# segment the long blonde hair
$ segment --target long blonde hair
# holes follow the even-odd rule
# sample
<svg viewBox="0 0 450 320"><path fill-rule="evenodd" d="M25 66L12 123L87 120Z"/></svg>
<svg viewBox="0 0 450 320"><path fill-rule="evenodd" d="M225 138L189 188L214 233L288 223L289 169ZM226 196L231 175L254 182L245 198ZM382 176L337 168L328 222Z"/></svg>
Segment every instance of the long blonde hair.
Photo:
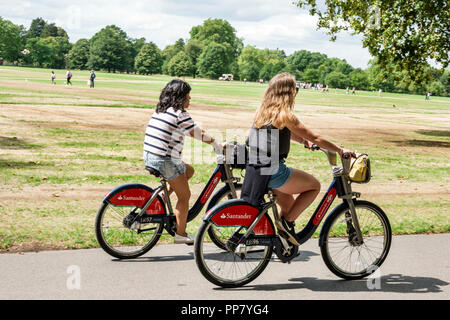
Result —
<svg viewBox="0 0 450 320"><path fill-rule="evenodd" d="M294 104L296 93L296 84L295 77L288 73L279 73L270 80L267 88L265 91L261 104L256 112L254 120L254 127L258 129L266 125L272 125L279 129L283 129L289 120L294 120L295 116L293 113Z"/></svg>

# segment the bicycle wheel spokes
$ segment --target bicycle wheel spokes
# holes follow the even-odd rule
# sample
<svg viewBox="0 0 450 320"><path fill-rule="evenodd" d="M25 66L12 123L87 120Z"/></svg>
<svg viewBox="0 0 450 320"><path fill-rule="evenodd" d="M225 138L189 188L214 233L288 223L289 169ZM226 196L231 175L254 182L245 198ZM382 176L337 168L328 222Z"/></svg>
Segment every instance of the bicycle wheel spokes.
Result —
<svg viewBox="0 0 450 320"><path fill-rule="evenodd" d="M270 258L272 247L264 246L246 246L237 244L238 236L232 237L238 229L240 235L245 233L245 227L233 227L221 226L220 233L216 233L225 244L228 249L219 248L214 242L210 241L207 231L208 228L215 227L212 223L205 225L199 230L201 237L197 238L196 249L196 260L201 269L202 273L213 283L226 287L230 287L242 285L254 279L266 266Z"/></svg>
<svg viewBox="0 0 450 320"><path fill-rule="evenodd" d="M385 258L386 252L386 248L390 239L390 229L382 215L372 208L359 205L355 207L363 238L363 244L358 244L356 240L353 226L351 223L351 217L348 210L342 211L332 223L328 233L327 246L327 253L329 261L333 268L337 269L338 273L351 277L358 275L365 275L375 270L369 270L375 266L379 266L381 260Z"/></svg>
<svg viewBox="0 0 450 320"><path fill-rule="evenodd" d="M124 218L128 216L137 207L131 206L116 207L109 204L104 209L100 224L101 235L105 243L108 247L119 255L125 255L123 256L133 255L143 250L157 235L159 228L159 224L151 223L142 224L137 228L129 228L124 225Z"/></svg>

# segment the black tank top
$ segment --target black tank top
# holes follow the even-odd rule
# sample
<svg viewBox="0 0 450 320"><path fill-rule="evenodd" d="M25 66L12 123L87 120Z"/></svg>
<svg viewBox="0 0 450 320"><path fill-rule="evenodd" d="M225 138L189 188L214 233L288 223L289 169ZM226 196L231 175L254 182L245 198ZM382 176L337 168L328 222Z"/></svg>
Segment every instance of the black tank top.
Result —
<svg viewBox="0 0 450 320"><path fill-rule="evenodd" d="M271 159L266 159L271 157L273 152L278 153L278 161L287 158L290 150L290 144L291 134L290 130L286 127L284 129L280 130L272 125L267 125L257 129L252 126L246 142L250 149L250 164L266 165L269 164ZM263 143L265 139L268 143ZM255 158L258 160L255 162Z"/></svg>

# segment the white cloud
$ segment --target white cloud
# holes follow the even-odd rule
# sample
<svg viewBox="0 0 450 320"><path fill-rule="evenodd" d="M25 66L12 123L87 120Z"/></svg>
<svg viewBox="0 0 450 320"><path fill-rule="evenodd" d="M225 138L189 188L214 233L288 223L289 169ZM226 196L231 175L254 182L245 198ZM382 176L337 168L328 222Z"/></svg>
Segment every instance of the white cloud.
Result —
<svg viewBox="0 0 450 320"><path fill-rule="evenodd" d="M140 0L131 1L117 0L82 0L78 1L52 0L29 1L23 0L16 0L13 6L5 1L0 2L1 16L18 24L23 24L28 28L33 18L40 17L65 28L72 42L82 38L89 38L106 25L114 24L122 28L132 38L144 37L154 42L162 49L167 45L172 44L179 38L188 39L190 30L193 26L202 24L207 18L218 18L227 20L236 30L238 36L244 38L244 43L261 48L282 49L288 54L301 49L321 52L333 57L345 59L354 66L365 68L370 56L367 50L363 49L359 38L343 34L334 44L328 41L329 37L322 31L316 31L316 18L311 16L305 11L294 6L291 0L221 0L152 0L148 1Z"/></svg>

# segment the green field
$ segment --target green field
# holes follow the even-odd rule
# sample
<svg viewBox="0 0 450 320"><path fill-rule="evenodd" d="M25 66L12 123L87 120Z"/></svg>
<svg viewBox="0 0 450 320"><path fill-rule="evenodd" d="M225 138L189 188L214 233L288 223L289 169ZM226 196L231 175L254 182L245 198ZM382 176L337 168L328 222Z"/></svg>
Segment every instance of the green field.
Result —
<svg viewBox="0 0 450 320"><path fill-rule="evenodd" d="M123 183L136 182L155 185L157 180L148 176L143 168L142 143L146 124L157 102L161 89L171 78L167 76L146 76L97 72L96 88L90 89L86 83L90 72L74 70L73 87L64 87L64 70L55 70L57 85L50 85L50 69L0 67L0 251L21 251L57 248L86 248L98 246L94 233L93 223L103 195L109 190ZM426 102L424 96L384 93L379 97L377 92L359 92L355 95L347 95L344 90L331 90L327 93L311 90L300 90L296 102L296 113L307 126L335 142L370 155L374 177L368 185L354 185L354 190L362 192L362 198L378 203L389 216L395 234L450 232L450 98L434 97ZM230 129L239 130L238 139L243 139L266 86L255 83L230 82L185 78L192 85L191 114L207 131L214 132L216 136ZM317 152L311 152L293 143L287 165L310 172L320 180L324 193L330 180L330 171L324 156ZM192 180L192 203L201 190L216 164L210 163L193 163L196 173ZM199 147L187 139L184 154L190 156ZM299 228L313 212L314 205L303 214L298 223ZM188 232L195 233L201 220L199 216L188 227ZM163 241L171 241L170 236L163 236ZM206 156L211 151L205 148Z"/></svg>

